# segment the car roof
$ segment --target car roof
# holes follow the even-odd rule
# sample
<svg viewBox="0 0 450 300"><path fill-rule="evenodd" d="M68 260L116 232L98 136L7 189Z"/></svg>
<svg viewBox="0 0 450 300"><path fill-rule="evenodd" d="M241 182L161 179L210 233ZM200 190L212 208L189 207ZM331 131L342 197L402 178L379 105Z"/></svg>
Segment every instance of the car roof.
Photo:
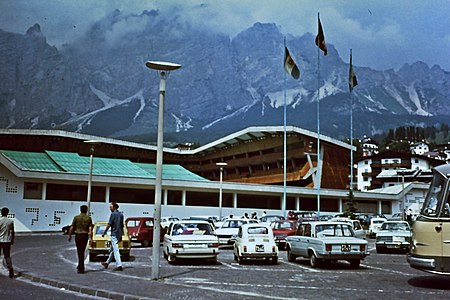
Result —
<svg viewBox="0 0 450 300"><path fill-rule="evenodd" d="M193 223L202 224L206 224L210 225L211 223L209 221L203 220L182 220L180 221L173 221L172 224L189 224Z"/></svg>
<svg viewBox="0 0 450 300"><path fill-rule="evenodd" d="M244 228L253 227L258 227L271 228L270 225L262 223L247 223L249 224L245 224L241 226L244 230Z"/></svg>

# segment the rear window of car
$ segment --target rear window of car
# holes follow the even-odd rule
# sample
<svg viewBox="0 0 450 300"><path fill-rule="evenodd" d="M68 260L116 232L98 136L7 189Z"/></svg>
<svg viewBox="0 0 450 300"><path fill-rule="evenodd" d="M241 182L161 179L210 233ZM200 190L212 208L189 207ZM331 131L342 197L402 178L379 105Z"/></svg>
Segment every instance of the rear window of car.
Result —
<svg viewBox="0 0 450 300"><path fill-rule="evenodd" d="M352 231L350 225L344 224L333 224L327 225L329 224L323 225L317 225L316 228L316 237L335 236L341 236L350 237L354 236Z"/></svg>
<svg viewBox="0 0 450 300"><path fill-rule="evenodd" d="M268 234L268 228L264 227L248 227L247 229L247 233L252 235L256 235L260 234L264 235Z"/></svg>
<svg viewBox="0 0 450 300"><path fill-rule="evenodd" d="M182 224L176 224L173 226L172 235L212 235L214 234L214 230L212 229L211 225L207 224L189 223L184 223Z"/></svg>
<svg viewBox="0 0 450 300"><path fill-rule="evenodd" d="M128 228L138 227L140 224L140 220L128 220L126 225L127 225Z"/></svg>
<svg viewBox="0 0 450 300"><path fill-rule="evenodd" d="M100 225L96 227L95 235L102 235L106 227L106 225ZM110 229L107 230L109 231L105 234L110 235Z"/></svg>

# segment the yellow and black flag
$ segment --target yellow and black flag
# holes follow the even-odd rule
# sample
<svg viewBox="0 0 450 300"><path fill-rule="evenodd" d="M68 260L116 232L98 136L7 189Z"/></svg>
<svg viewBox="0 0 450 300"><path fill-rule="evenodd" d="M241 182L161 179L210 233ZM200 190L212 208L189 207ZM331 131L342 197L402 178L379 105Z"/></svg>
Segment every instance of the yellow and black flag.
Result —
<svg viewBox="0 0 450 300"><path fill-rule="evenodd" d="M322 26L319 15L318 18L318 33L315 39L315 44L320 48L318 49L322 50L325 56L327 55L327 47L325 41L325 39Z"/></svg>
<svg viewBox="0 0 450 300"><path fill-rule="evenodd" d="M350 93L351 93L353 89L358 83L357 84L357 79L353 69L352 62L352 52L350 49L350 55L349 72L349 89Z"/></svg>
<svg viewBox="0 0 450 300"><path fill-rule="evenodd" d="M285 50L284 65L286 72L290 75L295 79L298 79L300 76L300 72L295 62L291 56L289 52L287 47L285 45Z"/></svg>

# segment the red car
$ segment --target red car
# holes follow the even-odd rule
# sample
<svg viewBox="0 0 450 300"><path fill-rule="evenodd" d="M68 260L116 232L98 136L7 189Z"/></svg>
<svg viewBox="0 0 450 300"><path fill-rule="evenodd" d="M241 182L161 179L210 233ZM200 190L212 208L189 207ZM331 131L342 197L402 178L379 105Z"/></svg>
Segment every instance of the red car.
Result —
<svg viewBox="0 0 450 300"><path fill-rule="evenodd" d="M154 219L151 217L130 217L125 220L131 242L136 242L140 243L144 247L150 247L153 243L153 237ZM160 232L160 241L162 241L166 231L167 230L161 227Z"/></svg>
<svg viewBox="0 0 450 300"><path fill-rule="evenodd" d="M285 249L286 243L286 237L289 236L295 235L298 225L296 220L277 220L279 221L274 221L269 225L272 227L275 240L275 241L277 245L280 250Z"/></svg>

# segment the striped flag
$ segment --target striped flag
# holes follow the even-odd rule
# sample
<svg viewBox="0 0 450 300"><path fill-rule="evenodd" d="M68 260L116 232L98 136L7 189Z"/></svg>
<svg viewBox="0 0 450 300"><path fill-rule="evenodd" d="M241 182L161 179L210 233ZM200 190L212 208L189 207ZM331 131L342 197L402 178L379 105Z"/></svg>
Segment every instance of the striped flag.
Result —
<svg viewBox="0 0 450 300"><path fill-rule="evenodd" d="M295 79L298 79L300 76L300 72L295 62L291 56L289 52L287 47L285 45L284 69L285 67L286 72L290 75Z"/></svg>
<svg viewBox="0 0 450 300"><path fill-rule="evenodd" d="M315 39L315 43L324 53L324 55L327 55L327 45L326 47L325 39L322 26L319 15L318 18L318 33Z"/></svg>
<svg viewBox="0 0 450 300"><path fill-rule="evenodd" d="M349 89L350 93L351 93L353 89L358 83L357 84L357 79L353 69L352 62L352 52L350 49L350 56L349 73Z"/></svg>

